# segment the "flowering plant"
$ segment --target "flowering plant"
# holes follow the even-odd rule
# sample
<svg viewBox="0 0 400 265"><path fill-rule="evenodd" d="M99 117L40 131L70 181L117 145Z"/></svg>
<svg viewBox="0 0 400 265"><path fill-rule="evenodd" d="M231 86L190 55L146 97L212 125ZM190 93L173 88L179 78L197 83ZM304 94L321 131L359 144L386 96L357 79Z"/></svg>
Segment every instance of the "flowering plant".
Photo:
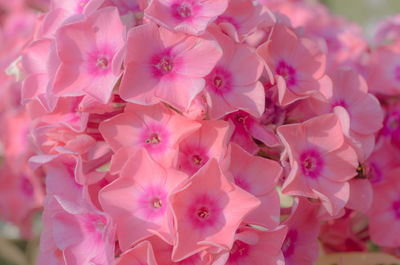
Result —
<svg viewBox="0 0 400 265"><path fill-rule="evenodd" d="M316 262L321 248L325 253L344 252L368 252L372 246L395 256L400 254L400 41L399 18L394 18L382 23L376 34L375 47L371 48L358 26L332 14L320 4L296 0L79 0L27 1L0 1L7 11L1 14L1 79L0 116L3 159L0 174L0 216L18 226L24 238L32 237L32 217L43 207L43 227L37 264L98 265L150 264L239 265L243 264L310 265ZM44 11L38 15L31 6Z"/></svg>

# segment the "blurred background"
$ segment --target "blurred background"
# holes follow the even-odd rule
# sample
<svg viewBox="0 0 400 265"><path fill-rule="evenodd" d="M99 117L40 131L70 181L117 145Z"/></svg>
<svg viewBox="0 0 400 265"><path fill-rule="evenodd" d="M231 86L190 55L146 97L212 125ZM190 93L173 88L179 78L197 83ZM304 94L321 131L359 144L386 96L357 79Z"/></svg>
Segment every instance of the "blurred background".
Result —
<svg viewBox="0 0 400 265"><path fill-rule="evenodd" d="M357 23L364 29L365 36L368 40L372 40L373 34L378 24L378 22L390 16L400 13L400 0L319 0L331 9L334 14L345 16L350 21ZM41 230L41 217L39 214L35 217L34 226L34 238L28 242L20 239L18 228L8 223L4 223L0 218L0 265L31 265L35 264L35 259L39 244L39 238ZM335 260L323 258L319 260L318 265L327 264L340 264ZM370 257L365 257L364 261L360 261L352 263L343 262L343 264L363 265L370 264L366 261ZM396 263L387 263L391 265Z"/></svg>

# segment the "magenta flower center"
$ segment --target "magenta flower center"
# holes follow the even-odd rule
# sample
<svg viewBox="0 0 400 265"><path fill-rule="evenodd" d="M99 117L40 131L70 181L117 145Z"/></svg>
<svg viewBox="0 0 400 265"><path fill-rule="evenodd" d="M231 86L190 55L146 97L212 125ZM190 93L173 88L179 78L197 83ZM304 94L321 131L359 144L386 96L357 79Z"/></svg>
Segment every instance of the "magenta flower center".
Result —
<svg viewBox="0 0 400 265"><path fill-rule="evenodd" d="M159 78L170 73L173 70L174 66L173 58L171 57L169 48L161 53L156 55L151 58L150 64L152 69L151 70L154 76Z"/></svg>
<svg viewBox="0 0 400 265"><path fill-rule="evenodd" d="M79 1L78 2L76 8L76 13L80 14L82 13L84 8L89 1L90 0L81 0Z"/></svg>
<svg viewBox="0 0 400 265"><path fill-rule="evenodd" d="M137 202L138 209L142 216L147 219L153 219L161 217L166 211L166 206L165 208L167 197L167 193L164 188L160 185L151 185L144 188L143 192L139 198Z"/></svg>
<svg viewBox="0 0 400 265"><path fill-rule="evenodd" d="M160 134L154 133L152 134L147 138L145 142L147 143L145 144L148 144L157 145L161 143L161 136L159 135Z"/></svg>
<svg viewBox="0 0 400 265"><path fill-rule="evenodd" d="M312 178L316 178L320 175L323 165L323 160L321 156L318 151L314 150L305 150L300 156L300 162L302 173L307 176Z"/></svg>
<svg viewBox="0 0 400 265"><path fill-rule="evenodd" d="M226 70L220 67L216 67L215 69L206 79L207 84L210 89L215 93L219 95L222 95L228 93L232 90L232 86L231 83L232 77L230 73Z"/></svg>
<svg viewBox="0 0 400 265"><path fill-rule="evenodd" d="M205 163L204 162L201 156L199 155L194 155L193 154L192 159L193 164L200 167L201 166Z"/></svg>
<svg viewBox="0 0 400 265"><path fill-rule="evenodd" d="M187 214L192 225L196 229L205 229L215 227L221 217L222 211L217 200L210 196L206 194L194 198L196 199L189 205Z"/></svg>
<svg viewBox="0 0 400 265"><path fill-rule="evenodd" d="M395 215L397 219L400 219L400 200L393 202L393 205L392 205Z"/></svg>
<svg viewBox="0 0 400 265"><path fill-rule="evenodd" d="M109 62L107 58L101 57L97 59L97 61L96 66L101 69L104 70L108 68Z"/></svg>
<svg viewBox="0 0 400 265"><path fill-rule="evenodd" d="M186 3L183 3L178 7L177 12L180 16L182 18L186 18L191 16L192 14L192 8L190 4Z"/></svg>
<svg viewBox="0 0 400 265"><path fill-rule="evenodd" d="M159 198L154 198L151 203L152 207L156 209L157 209L161 208L163 204L162 205L162 200Z"/></svg>
<svg viewBox="0 0 400 265"><path fill-rule="evenodd" d="M276 69L276 74L282 76L285 80L288 87L292 86L296 84L296 72L294 68L286 63L285 61L280 61L277 66Z"/></svg>

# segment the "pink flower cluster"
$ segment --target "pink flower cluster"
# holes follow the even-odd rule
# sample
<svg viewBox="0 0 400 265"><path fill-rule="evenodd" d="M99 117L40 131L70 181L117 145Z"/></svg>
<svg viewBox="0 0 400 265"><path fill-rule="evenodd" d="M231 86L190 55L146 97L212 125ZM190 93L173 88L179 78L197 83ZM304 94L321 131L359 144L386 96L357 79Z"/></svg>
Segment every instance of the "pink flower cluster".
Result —
<svg viewBox="0 0 400 265"><path fill-rule="evenodd" d="M384 21L376 34L374 48L370 48L359 27L329 13L324 6L299 0L95 0L7 1L0 1L0 60L1 75L0 96L0 140L3 146L3 159L0 174L0 216L19 226L24 237L31 237L31 219L43 207L43 229L37 264L98 265L150 264L239 265L311 265L318 259L319 241L325 252L367 251L372 242L386 252L399 255L400 243L400 24L398 17ZM287 206L288 197L294 201Z"/></svg>

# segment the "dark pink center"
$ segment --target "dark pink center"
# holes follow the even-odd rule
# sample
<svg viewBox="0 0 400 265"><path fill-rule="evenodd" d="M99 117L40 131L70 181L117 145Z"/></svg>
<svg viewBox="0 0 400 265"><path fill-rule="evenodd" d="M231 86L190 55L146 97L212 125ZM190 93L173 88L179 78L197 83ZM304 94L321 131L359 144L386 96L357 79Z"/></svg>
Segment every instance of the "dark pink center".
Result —
<svg viewBox="0 0 400 265"><path fill-rule="evenodd" d="M152 72L154 76L159 78L165 75L170 74L174 67L174 61L170 53L170 50L165 50L165 51L152 57L151 61L150 62Z"/></svg>
<svg viewBox="0 0 400 265"><path fill-rule="evenodd" d="M109 63L108 59L104 57L101 57L97 59L97 61L96 65L99 69L104 70L108 68Z"/></svg>
<svg viewBox="0 0 400 265"><path fill-rule="evenodd" d="M226 70L221 67L216 67L212 73L208 76L206 78L207 86L215 93L219 95L222 95L228 93L232 90L232 77L230 72Z"/></svg>
<svg viewBox="0 0 400 265"><path fill-rule="evenodd" d="M295 69L284 61L283 60L279 62L276 68L276 74L282 76L285 80L288 87L292 86L296 84L296 73Z"/></svg>
<svg viewBox="0 0 400 265"><path fill-rule="evenodd" d="M165 190L161 185L151 185L144 188L143 192L139 198L138 202L138 208L141 213L145 218L152 219L157 218L161 216L165 213L166 209L167 192Z"/></svg>
<svg viewBox="0 0 400 265"><path fill-rule="evenodd" d="M313 178L318 178L322 170L323 164L323 160L320 154L317 150L311 149L312 150L307 150L300 154L300 162L302 173L306 176Z"/></svg>
<svg viewBox="0 0 400 265"><path fill-rule="evenodd" d="M216 226L216 225L221 217L222 211L217 200L211 196L206 194L197 197L190 205L188 209L188 216L194 228L199 229L204 229Z"/></svg>

